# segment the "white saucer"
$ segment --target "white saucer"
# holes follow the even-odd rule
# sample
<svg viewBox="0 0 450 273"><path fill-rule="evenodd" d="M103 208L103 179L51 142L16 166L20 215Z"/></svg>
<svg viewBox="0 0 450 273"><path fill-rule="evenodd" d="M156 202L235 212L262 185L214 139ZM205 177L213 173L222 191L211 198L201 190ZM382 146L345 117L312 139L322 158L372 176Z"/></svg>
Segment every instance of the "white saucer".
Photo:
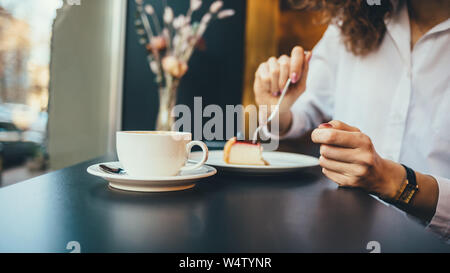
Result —
<svg viewBox="0 0 450 273"><path fill-rule="evenodd" d="M220 151L209 151L208 161L205 163L223 171L257 174L275 174L293 172L298 171L304 168L311 167L319 165L319 162L317 158L310 156L299 154L280 152L263 152L264 159L269 162L270 165L266 166L238 165L228 164L223 161L223 151L219 150ZM193 152L191 154L189 162L196 162L201 159L202 153L200 152Z"/></svg>
<svg viewBox="0 0 450 273"><path fill-rule="evenodd" d="M107 162L93 165L87 168L87 172L95 176L101 177L109 182L109 185L114 188L128 191L145 192L156 192L179 191L189 189L195 186L195 182L201 179L215 175L218 171L214 168L206 165L196 170L182 172L176 176L152 177L145 179L140 179L132 177L125 173L121 174L112 174L104 172L100 169L99 165L102 164L116 168L121 168L120 162Z"/></svg>

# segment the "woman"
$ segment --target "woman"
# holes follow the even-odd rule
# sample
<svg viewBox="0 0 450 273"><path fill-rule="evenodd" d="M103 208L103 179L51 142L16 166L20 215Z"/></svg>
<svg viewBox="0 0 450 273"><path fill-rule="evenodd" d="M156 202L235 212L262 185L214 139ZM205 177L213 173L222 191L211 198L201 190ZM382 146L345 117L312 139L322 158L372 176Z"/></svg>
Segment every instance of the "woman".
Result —
<svg viewBox="0 0 450 273"><path fill-rule="evenodd" d="M258 105L275 105L289 76L294 84L289 88L279 114L280 138L296 137L318 126L312 133L313 142L320 144L320 162L324 175L341 186L362 188L414 215L427 222L431 229L439 233L446 239L450 239L450 69L450 0L428 0L381 1L381 5L369 5L374 1L359 0L331 1L305 1L311 6L318 6L324 10L330 24L322 39L311 53L305 53L301 47L295 47L290 56L273 57L259 66L255 76L254 91ZM321 124L332 119L329 123Z"/></svg>

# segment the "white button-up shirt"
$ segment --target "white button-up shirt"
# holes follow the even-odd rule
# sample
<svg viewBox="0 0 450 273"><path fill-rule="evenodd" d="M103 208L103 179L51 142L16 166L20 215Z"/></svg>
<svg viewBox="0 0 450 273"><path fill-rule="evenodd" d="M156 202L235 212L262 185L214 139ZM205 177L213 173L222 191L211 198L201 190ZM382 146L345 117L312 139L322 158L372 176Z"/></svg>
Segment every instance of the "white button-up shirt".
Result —
<svg viewBox="0 0 450 273"><path fill-rule="evenodd" d="M429 30L417 43L411 51L410 23L406 5L402 5L387 23L387 32L379 49L363 57L354 55L345 49L339 29L331 24L321 40L313 50L306 92L298 99L292 108L293 116L292 128L285 137L296 137L317 126L324 121L336 119L358 128L372 139L376 151L383 157L406 165L421 173L433 175L439 183L439 198L436 212L428 227L440 234L446 239L450 239L450 90L450 18Z"/></svg>

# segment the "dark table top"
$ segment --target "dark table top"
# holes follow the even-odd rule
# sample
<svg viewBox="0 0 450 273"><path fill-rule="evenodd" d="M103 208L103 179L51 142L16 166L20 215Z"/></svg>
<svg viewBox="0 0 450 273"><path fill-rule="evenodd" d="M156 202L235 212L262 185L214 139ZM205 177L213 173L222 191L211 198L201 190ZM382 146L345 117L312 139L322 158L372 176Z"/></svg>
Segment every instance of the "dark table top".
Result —
<svg viewBox="0 0 450 273"><path fill-rule="evenodd" d="M194 189L180 192L162 193L137 193L120 191L108 188L106 181L88 174L85 169L91 164L112 160L108 156L47 174L0 190L0 252L69 252L65 247L70 240L80 242L82 252L312 252L369 252L366 248L369 241L379 241L382 252L450 252L450 246L442 242L435 236L394 208L386 206L360 190L340 189L321 174L320 168L312 168L290 176L263 176L259 177L239 176L220 173L199 183Z"/></svg>

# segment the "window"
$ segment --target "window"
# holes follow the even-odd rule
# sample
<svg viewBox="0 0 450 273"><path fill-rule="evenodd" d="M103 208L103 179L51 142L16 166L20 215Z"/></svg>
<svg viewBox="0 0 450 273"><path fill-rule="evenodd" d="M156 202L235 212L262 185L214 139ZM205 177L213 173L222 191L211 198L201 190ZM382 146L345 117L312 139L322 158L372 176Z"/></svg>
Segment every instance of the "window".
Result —
<svg viewBox="0 0 450 273"><path fill-rule="evenodd" d="M47 114L49 91L49 69L52 28L57 9L62 6L62 0L0 0L0 146L2 165L2 187L20 181L45 172L46 166L46 142L48 114Z"/></svg>

